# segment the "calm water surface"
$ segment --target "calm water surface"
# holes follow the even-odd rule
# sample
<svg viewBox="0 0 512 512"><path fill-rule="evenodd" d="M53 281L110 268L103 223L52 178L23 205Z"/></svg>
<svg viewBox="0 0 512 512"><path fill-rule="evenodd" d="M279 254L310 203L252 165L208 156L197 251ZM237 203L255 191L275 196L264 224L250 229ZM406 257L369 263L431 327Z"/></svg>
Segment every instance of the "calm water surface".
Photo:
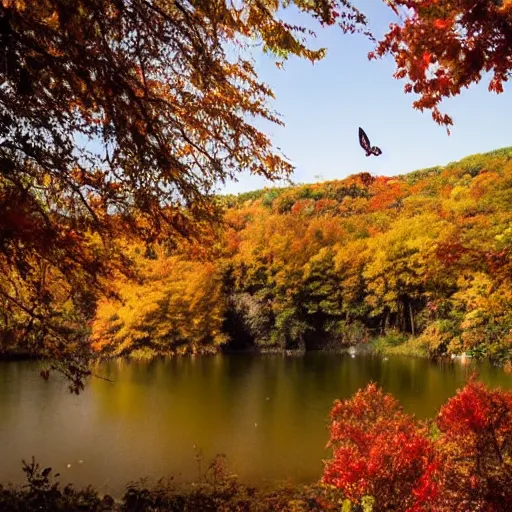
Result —
<svg viewBox="0 0 512 512"><path fill-rule="evenodd" d="M187 479L197 478L198 472L193 445L200 446L206 461L218 453L226 453L231 468L245 483L262 484L277 481L311 482L320 477L323 466L321 460L330 456L325 447L328 438L327 424L330 407L335 399L347 397L372 380L399 398L405 409L420 418L434 416L439 407L463 385L473 368L456 362L441 365L418 359L361 355L353 358L349 355L308 354L301 357L235 355L148 362L116 361L104 365L97 372L115 382L92 379L81 396L69 395L65 383L55 377L46 384L38 375L38 362L0 362L0 481L22 482L21 459L29 460L33 454L40 463L61 473L61 482L80 486L91 484L119 496L127 482L143 476L154 478L171 475ZM512 377L486 364L478 366L481 380L494 387L512 388Z"/></svg>

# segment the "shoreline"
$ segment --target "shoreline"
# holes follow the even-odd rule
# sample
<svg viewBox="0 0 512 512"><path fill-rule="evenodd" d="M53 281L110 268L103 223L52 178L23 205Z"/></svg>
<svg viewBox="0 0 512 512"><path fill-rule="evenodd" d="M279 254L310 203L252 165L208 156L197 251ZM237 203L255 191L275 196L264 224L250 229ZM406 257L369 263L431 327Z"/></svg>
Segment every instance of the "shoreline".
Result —
<svg viewBox="0 0 512 512"><path fill-rule="evenodd" d="M331 354L335 355L342 354L358 355L363 354L371 354L383 356L403 356L430 360L434 362L464 359L468 359L480 362L489 362L503 368L505 364L497 364L492 358L484 356L474 356L465 352L460 354L446 353L435 356L430 355L424 346L418 347L417 338L408 338L404 343L392 344L382 341L384 337L376 337L366 343L337 347L331 346L319 349L285 349L270 347L261 348L256 346L240 349L232 349L220 347L218 351L193 354L153 353L141 356L135 353L120 355L97 355L92 361L99 362L121 359L132 359L141 361L146 360L150 361L156 359L172 359L178 357L205 357L221 355L280 355L284 357L298 357L313 353ZM0 362L29 361L49 362L51 359L27 352L1 352L0 357Z"/></svg>

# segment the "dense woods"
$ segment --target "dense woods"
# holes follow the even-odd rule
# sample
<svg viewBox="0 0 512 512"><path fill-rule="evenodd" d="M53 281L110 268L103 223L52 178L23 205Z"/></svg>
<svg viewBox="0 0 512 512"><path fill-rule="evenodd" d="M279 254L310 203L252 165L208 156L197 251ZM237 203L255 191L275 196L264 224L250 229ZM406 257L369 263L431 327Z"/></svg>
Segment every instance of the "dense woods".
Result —
<svg viewBox="0 0 512 512"><path fill-rule="evenodd" d="M130 273L118 269L108 283L111 295L98 301L97 311L86 319L71 302L65 280L48 265L40 265L45 274L45 293L52 296L47 306L62 312L69 330L71 348L74 337L90 338L96 354L143 355L215 352L220 349L294 350L335 349L365 343L381 335L391 347L402 342L433 356L464 352L506 362L511 356L512 303L511 268L512 224L512 149L502 149L483 155L475 155L449 165L392 177L374 177L365 172L337 181L262 190L235 196L217 196L217 208L223 213L221 224L200 223L201 237L189 239L168 238L154 243L120 233L115 243ZM5 350L31 350L30 325L23 325L26 317L22 310L18 321L4 312L2 330ZM81 250L95 254L100 243L93 234L81 239ZM18 269L12 267L3 279L19 280Z"/></svg>
<svg viewBox="0 0 512 512"><path fill-rule="evenodd" d="M95 349L123 355L135 350L150 353L202 353L223 347L231 349L290 350L335 349L364 343L383 335L390 345L406 342L433 356L464 352L506 362L511 358L512 314L511 252L512 244L512 149L502 149L483 155L475 155L449 165L392 177L374 177L364 172L338 181L263 190L219 199L226 207L222 225L199 247L189 244L173 248L163 245L128 245L139 285L119 279L116 283L121 300L101 300L92 328Z"/></svg>
<svg viewBox="0 0 512 512"><path fill-rule="evenodd" d="M288 176L293 168L254 125L255 119L282 124L268 103L274 97L270 87L258 79L248 46L257 41L265 51L284 59L292 55L315 62L323 57L326 50L312 48L304 38L305 28L291 25L276 15L280 4L248 0L238 7L229 2L118 0L71 1L65 0L3 0L0 4L0 260L0 347L4 351L13 346L61 362L78 387L87 371L89 344L83 325L93 317L97 299L114 293L108 285L115 271L131 276L129 266L116 242L122 235L148 241L175 239L200 235L202 222L212 222L219 216L212 197L216 186L244 169L271 178ZM325 24L334 24L333 5L322 2L296 1L297 7ZM346 2L341 2L343 31L355 30L365 19Z"/></svg>
<svg viewBox="0 0 512 512"><path fill-rule="evenodd" d="M0 345L3 352L13 349L72 363L65 366L80 382L90 350L86 325L94 317L97 302L115 293L110 284L115 273L131 277L131 265L116 242L131 237L138 242L178 244L181 237L199 237L222 215L215 197L216 186L244 169L273 179L289 176L293 168L255 123L256 119L283 124L269 104L274 92L257 77L251 53L256 46L275 57L278 68L291 56L318 62L328 49L315 47L312 30L286 21L290 11L312 17L322 26L335 26L347 33L360 33L375 45L369 59L391 55L396 64L396 79L406 79L405 92L419 95L414 108L431 110L436 122L449 126L453 120L438 110L439 103L491 73L490 90L500 93L510 73L511 3L507 0L422 1L394 0L386 3L398 17L378 42L366 16L348 0L214 2L194 0L102 0L70 2L66 0L3 0L0 4L0 40L3 52L0 68ZM447 247L440 247L442 267L437 273L445 289L432 291L433 280L419 288L418 282L427 274L400 277L384 291L377 263L364 260L373 249L356 232L377 231L393 237L396 229L385 231L391 215L378 215L386 200L384 191L372 197L378 187L389 187L384 179L367 184L362 177L349 184L350 193L322 191L284 193L274 203L271 191L261 196L264 229L282 229L289 223L296 249L307 239L307 251L282 263L289 240L271 250L249 249L250 242L236 237L259 237L254 228L242 229L243 219L258 203L229 212L223 258L231 269L222 270L223 299L216 307L228 309L230 330L241 325L258 344L286 347L294 337L299 345L310 344L311 333L348 332L359 339L365 329L397 328L407 333L425 332L432 344L472 346L503 338L503 333L480 333L476 318L459 320L472 289L486 288L487 267L455 284L441 277L451 257L466 262L482 249L433 231L446 227L436 221L426 239L440 235ZM204 347L224 342L217 329L219 309L201 320L212 330L189 344ZM358 211L357 225L327 228L329 209L343 216ZM318 274L344 268L342 303L328 288L338 284L335 274L319 285ZM401 182L388 189L391 202L415 190ZM342 256L336 244L342 237L354 245L357 256ZM317 213L311 217L310 232L301 233L302 218L314 204ZM472 341L453 333L463 324L471 323ZM499 249L484 261L502 269ZM436 309L436 323L426 322L425 304ZM201 284L186 290L193 308ZM395 266L393 254L377 252L383 263ZM183 347L183 330L170 345ZM131 345L119 333L114 344ZM450 305L439 305L438 298L450 296ZM434 270L417 262L425 273ZM457 257L462 246L470 252ZM400 246L400 235L392 243Z"/></svg>

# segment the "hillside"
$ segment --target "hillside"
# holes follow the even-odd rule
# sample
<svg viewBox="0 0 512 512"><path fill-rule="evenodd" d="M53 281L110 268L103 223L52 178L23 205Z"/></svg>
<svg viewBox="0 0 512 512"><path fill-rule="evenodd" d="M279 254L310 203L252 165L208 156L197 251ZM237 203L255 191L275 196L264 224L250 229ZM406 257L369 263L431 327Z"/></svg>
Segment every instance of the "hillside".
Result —
<svg viewBox="0 0 512 512"><path fill-rule="evenodd" d="M130 248L142 276L140 284L120 280L119 289L123 302L101 302L92 330L96 349L114 353L175 353L215 351L221 348L278 350L339 348L369 341L377 336L386 336L389 344L408 342L433 356L465 352L504 361L511 359L512 333L512 147L483 154L474 155L451 164L393 177L374 177L365 172L342 180L284 188L274 188L219 198L225 206L224 225L199 245L171 249L162 247Z"/></svg>

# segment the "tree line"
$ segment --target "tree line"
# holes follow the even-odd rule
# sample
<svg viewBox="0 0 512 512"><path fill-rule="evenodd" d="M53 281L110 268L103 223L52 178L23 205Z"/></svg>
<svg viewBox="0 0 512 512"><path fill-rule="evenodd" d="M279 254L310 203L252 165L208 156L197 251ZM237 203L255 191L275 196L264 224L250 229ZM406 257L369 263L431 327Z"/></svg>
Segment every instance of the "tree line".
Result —
<svg viewBox="0 0 512 512"><path fill-rule="evenodd" d="M367 342L379 335L388 335L402 341L413 337L433 356L466 352L504 362L510 360L512 336L512 284L511 280L512 218L512 150L508 148L481 155L474 155L452 164L394 177L374 177L364 172L339 181L261 190L240 195L219 197L225 212L221 222L199 244L189 243L174 247L164 244L127 244L139 282L120 277L116 282L119 298L101 300L91 328L95 349L116 354L128 354L135 350L149 353L204 353L221 349L292 350L337 349Z"/></svg>

